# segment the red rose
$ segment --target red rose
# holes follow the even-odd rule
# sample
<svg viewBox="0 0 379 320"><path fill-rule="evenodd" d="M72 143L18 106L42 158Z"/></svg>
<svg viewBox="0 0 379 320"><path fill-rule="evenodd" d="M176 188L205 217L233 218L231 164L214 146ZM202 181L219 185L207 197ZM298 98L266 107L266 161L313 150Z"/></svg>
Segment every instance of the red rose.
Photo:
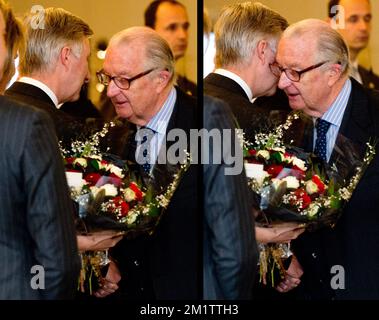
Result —
<svg viewBox="0 0 379 320"><path fill-rule="evenodd" d="M69 158L65 158L66 163L70 165L72 165L74 161L76 158L74 157L67 157Z"/></svg>
<svg viewBox="0 0 379 320"><path fill-rule="evenodd" d="M126 216L128 213L129 209L129 205L120 197L116 197L113 199L112 200L115 205L120 211L121 216Z"/></svg>
<svg viewBox="0 0 379 320"><path fill-rule="evenodd" d="M256 155L257 151L254 149L250 149L252 150L248 150L249 155L254 156Z"/></svg>
<svg viewBox="0 0 379 320"><path fill-rule="evenodd" d="M143 197L143 193L142 192L136 184L132 182L131 184L130 182L129 188L134 192L136 196L136 200L138 201L142 201Z"/></svg>
<svg viewBox="0 0 379 320"><path fill-rule="evenodd" d="M267 167L266 171L274 178L276 178L280 173L283 169L284 167L281 165L271 165Z"/></svg>
<svg viewBox="0 0 379 320"><path fill-rule="evenodd" d="M312 181L316 184L318 188L318 192L320 193L324 193L325 189L325 185L317 175L315 175L312 177Z"/></svg>
<svg viewBox="0 0 379 320"><path fill-rule="evenodd" d="M98 181L101 177L102 176L98 173L90 173L86 175L85 175L84 179L88 182L90 186L92 186L96 185Z"/></svg>
<svg viewBox="0 0 379 320"><path fill-rule="evenodd" d="M298 189L294 192L297 199L302 200L302 204L301 209L305 209L310 205L311 201L312 201L310 196L306 193L304 189Z"/></svg>

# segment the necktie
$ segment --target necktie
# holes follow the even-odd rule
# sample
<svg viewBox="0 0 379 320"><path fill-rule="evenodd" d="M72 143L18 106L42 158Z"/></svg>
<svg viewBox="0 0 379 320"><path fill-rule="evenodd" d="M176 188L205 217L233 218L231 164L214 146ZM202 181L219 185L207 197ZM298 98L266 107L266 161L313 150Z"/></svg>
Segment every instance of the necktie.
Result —
<svg viewBox="0 0 379 320"><path fill-rule="evenodd" d="M326 135L331 123L321 119L317 119L316 122L316 127L317 137L315 146L314 151L315 154L325 161L327 161L327 144Z"/></svg>
<svg viewBox="0 0 379 320"><path fill-rule="evenodd" d="M148 174L150 173L151 167L150 150L152 146L151 144L151 140L156 132L151 129L146 127L141 127L137 132L136 137L136 142L140 141L139 146L137 153L136 151L136 158L137 162L141 165L144 172Z"/></svg>

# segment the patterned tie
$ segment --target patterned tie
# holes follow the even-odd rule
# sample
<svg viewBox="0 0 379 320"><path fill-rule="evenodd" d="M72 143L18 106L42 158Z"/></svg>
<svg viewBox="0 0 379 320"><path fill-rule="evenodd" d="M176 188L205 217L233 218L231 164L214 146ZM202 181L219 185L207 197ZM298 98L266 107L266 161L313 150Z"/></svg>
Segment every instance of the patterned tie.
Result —
<svg viewBox="0 0 379 320"><path fill-rule="evenodd" d="M137 132L136 136L136 140L141 142L140 143L140 147L143 149L142 154L142 159L140 155L136 155L136 160L137 158L138 163L142 165L142 168L145 173L150 174L151 167L150 160L150 156L151 140L155 133L155 131L149 128L145 127L141 127ZM144 144L147 142L149 144Z"/></svg>
<svg viewBox="0 0 379 320"><path fill-rule="evenodd" d="M316 125L317 137L315 146L314 151L315 154L325 161L327 161L327 144L326 135L331 123L321 119L317 119L316 121Z"/></svg>

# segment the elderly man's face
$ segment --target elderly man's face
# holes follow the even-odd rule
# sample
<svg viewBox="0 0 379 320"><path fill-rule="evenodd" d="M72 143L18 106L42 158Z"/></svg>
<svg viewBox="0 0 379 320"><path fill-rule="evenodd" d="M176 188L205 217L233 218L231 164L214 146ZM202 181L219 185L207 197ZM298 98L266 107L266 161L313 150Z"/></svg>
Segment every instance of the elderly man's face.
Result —
<svg viewBox="0 0 379 320"><path fill-rule="evenodd" d="M113 104L118 115L137 125L146 125L151 118L155 115L160 93L158 88L159 84L159 80L157 76L154 77L154 71L131 82L129 89L120 89L113 80L108 84L107 94ZM123 44L115 44L108 47L102 71L112 77L119 77L130 78L147 71L152 68L146 67L145 46L142 42L133 43L127 45Z"/></svg>
<svg viewBox="0 0 379 320"><path fill-rule="evenodd" d="M183 7L179 5L175 5L165 2L158 6L156 14L155 30L169 43L170 47L173 52L175 59L178 59L184 56L187 48L188 42L188 32L189 24L188 17L186 11Z"/></svg>
<svg viewBox="0 0 379 320"><path fill-rule="evenodd" d="M282 72L279 81L278 87L284 90L288 97L291 108L297 110L302 110L306 113L311 116L319 117L325 110L328 106L325 105L330 92L330 87L328 87L328 80L324 70L320 67L301 74L299 83L292 81L286 76L285 72ZM322 62L316 56L316 45L314 40L308 37L303 39L287 38L282 38L279 43L276 60L281 67L285 69L287 68L299 71Z"/></svg>

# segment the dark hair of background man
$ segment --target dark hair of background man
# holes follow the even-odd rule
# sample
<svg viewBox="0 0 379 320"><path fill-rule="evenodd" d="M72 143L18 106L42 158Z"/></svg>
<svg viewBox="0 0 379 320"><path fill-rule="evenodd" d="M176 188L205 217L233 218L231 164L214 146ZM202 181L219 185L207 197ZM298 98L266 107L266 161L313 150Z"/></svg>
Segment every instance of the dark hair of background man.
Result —
<svg viewBox="0 0 379 320"><path fill-rule="evenodd" d="M154 29L155 27L156 17L156 13L160 4L166 2L174 5L178 5L183 7L185 9L184 5L179 2L175 0L157 0L150 3L150 4L145 11L144 17L145 19L145 25Z"/></svg>

